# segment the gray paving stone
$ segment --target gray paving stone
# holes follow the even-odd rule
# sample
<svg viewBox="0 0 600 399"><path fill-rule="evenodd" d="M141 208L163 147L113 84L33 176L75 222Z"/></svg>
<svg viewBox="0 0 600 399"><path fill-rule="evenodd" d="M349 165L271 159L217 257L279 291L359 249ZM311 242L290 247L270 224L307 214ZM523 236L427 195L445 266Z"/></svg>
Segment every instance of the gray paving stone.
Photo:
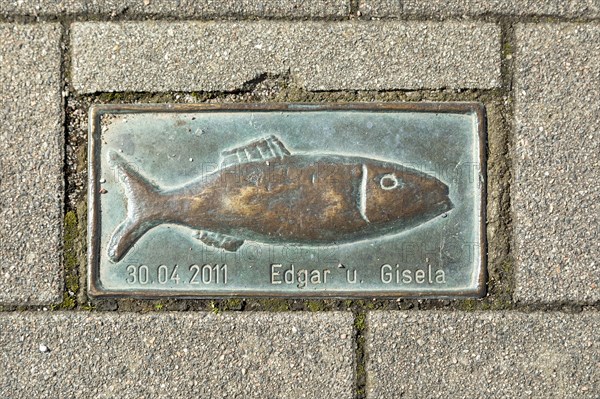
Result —
<svg viewBox="0 0 600 399"><path fill-rule="evenodd" d="M513 312L376 312L368 314L366 343L367 355L367 397L371 399L392 398L600 398L600 343L597 332L600 327L600 314L596 312L584 312L580 314L569 314L554 312L527 313Z"/></svg>
<svg viewBox="0 0 600 399"><path fill-rule="evenodd" d="M158 17L194 18L245 17L339 17L348 16L350 9L350 0L204 0L200 1L194 0L40 0L36 1L18 0L1 0L0 5L0 15L11 16L11 15L46 16L64 15L75 16L80 15L86 17L97 15L107 17L123 15Z"/></svg>
<svg viewBox="0 0 600 399"><path fill-rule="evenodd" d="M439 18L490 15L529 16L550 16L596 18L600 15L600 0L572 0L568 1L558 0L432 0L359 0L359 11L365 16L385 18L389 17L410 16L422 16Z"/></svg>
<svg viewBox="0 0 600 399"><path fill-rule="evenodd" d="M600 24L524 24L516 27L515 132L513 157L515 172L512 194L513 217L515 240L516 276L515 299L524 302L558 302L565 301L594 302L600 300L600 247L598 243L600 225Z"/></svg>
<svg viewBox="0 0 600 399"><path fill-rule="evenodd" d="M359 0L358 7L361 16L368 17L380 18L397 17L403 14L402 0Z"/></svg>
<svg viewBox="0 0 600 399"><path fill-rule="evenodd" d="M438 88L492 88L500 85L500 32L498 26L489 23L371 22L228 22L213 23L183 22L79 23L72 24L73 84L77 91L86 93L108 91L232 91L265 73L284 74L289 71L293 79L309 90L330 90L353 89L364 90Z"/></svg>
<svg viewBox="0 0 600 399"><path fill-rule="evenodd" d="M0 373L0 397L5 398L211 398L232 397L243 398L354 398L354 352L352 338L352 314L339 312L303 313L225 313L217 315L204 313L156 313L150 314L69 312L65 313L0 313L0 363L7 372Z"/></svg>
<svg viewBox="0 0 600 399"><path fill-rule="evenodd" d="M28 25L0 24L0 243L0 304L40 304L60 301L62 285L61 253L62 205L63 181L62 174L63 160L62 103L60 75L61 58L60 47L61 28L59 24L38 24Z"/></svg>

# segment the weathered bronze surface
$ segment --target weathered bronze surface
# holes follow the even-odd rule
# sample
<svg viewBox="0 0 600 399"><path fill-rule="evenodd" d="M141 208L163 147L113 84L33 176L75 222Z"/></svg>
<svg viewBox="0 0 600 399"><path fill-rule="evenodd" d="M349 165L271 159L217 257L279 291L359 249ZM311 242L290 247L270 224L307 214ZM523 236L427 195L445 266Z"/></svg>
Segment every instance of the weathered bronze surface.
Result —
<svg viewBox="0 0 600 399"><path fill-rule="evenodd" d="M483 215L484 185L483 108L476 104L427 104L267 105L99 106L90 112L90 294L98 296L311 296L315 297L380 296L482 296L485 280Z"/></svg>

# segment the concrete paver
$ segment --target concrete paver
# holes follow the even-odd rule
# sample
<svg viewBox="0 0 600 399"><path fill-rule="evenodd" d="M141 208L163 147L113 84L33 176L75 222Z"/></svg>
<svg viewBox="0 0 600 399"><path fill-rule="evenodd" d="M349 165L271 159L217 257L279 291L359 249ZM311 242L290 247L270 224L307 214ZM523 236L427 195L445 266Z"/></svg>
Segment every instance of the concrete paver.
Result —
<svg viewBox="0 0 600 399"><path fill-rule="evenodd" d="M124 15L158 17L191 18L248 17L342 17L348 15L350 8L350 0L280 0L276 1L262 0L113 0L42 0L34 1L12 0L2 0L0 4L0 15L57 16L63 15L72 16L82 15L88 17L93 16L114 17Z"/></svg>
<svg viewBox="0 0 600 399"><path fill-rule="evenodd" d="M61 78L61 56L60 49L61 29L59 24L42 24L30 25L0 24L0 131L0 304L42 304L60 301L63 277L61 264L63 180L63 148Z"/></svg>
<svg viewBox="0 0 600 399"><path fill-rule="evenodd" d="M62 313L5 313L0 315L0 363L7 372L0 373L0 398L48 398L52 397L137 398L243 397L248 398L353 398L353 377L354 361L352 314L339 312L305 313L227 313L216 315L208 313L155 313L151 314L66 312Z"/></svg>
<svg viewBox="0 0 600 399"><path fill-rule="evenodd" d="M523 24L516 27L515 126L514 151L514 180L511 192L515 241L516 275L515 300L529 303L574 301L579 302L600 301L600 246L597 241L600 230L600 70L600 26L596 24Z"/></svg>
<svg viewBox="0 0 600 399"><path fill-rule="evenodd" d="M368 352L367 367L367 397L372 399L381 398L518 398L526 397L545 398L596 398L600 396L600 342L597 338L597 332L600 327L600 314L596 312L569 314L554 312L527 313L513 312L373 312L368 315L366 344Z"/></svg>
<svg viewBox="0 0 600 399"><path fill-rule="evenodd" d="M454 17L492 15L505 15L518 17L527 16L550 16L596 18L600 15L600 3L596 0L573 0L569 1L557 0L401 0L359 0L359 9L362 15L381 18L407 16L419 16L441 18Z"/></svg>
<svg viewBox="0 0 600 399"><path fill-rule="evenodd" d="M266 73L288 74L307 90L367 90L435 88L494 88L500 85L500 31L497 25L489 23L378 22L374 23L348 22L215 22L211 23L183 22L76 23L72 25L73 84L77 91L84 93L108 91L233 91Z"/></svg>
<svg viewBox="0 0 600 399"><path fill-rule="evenodd" d="M61 301L63 284L62 249L64 153L61 46L68 48L71 71L64 71L77 95L100 92L243 91L268 73L289 76L293 89L342 91L339 98L354 98L353 90L382 90L372 97L386 98L384 90L457 89L495 90L501 86L501 52L500 24L507 25L513 60L505 64L514 100L512 126L511 234L515 276L514 293L510 311L377 311L367 313L365 350L367 398L514 398L600 398L600 307L600 206L600 2L596 0L358 0L360 20L350 20L351 0L38 0L0 0L0 18L17 23L0 23L0 255L0 398L90 397L105 398L273 397L278 398L355 398L362 364L355 365L356 336L351 312L226 312L218 314L191 311L136 313L117 311L14 312L9 306L47 305ZM412 98L459 98L463 95L442 90L438 93L407 93ZM584 302L586 311L571 314L556 310ZM504 89L484 93L491 103L502 100ZM529 305L550 310L525 313L519 310ZM122 303L109 301L98 307L119 308ZM134 308L148 305L124 301ZM73 103L88 102L75 95Z"/></svg>

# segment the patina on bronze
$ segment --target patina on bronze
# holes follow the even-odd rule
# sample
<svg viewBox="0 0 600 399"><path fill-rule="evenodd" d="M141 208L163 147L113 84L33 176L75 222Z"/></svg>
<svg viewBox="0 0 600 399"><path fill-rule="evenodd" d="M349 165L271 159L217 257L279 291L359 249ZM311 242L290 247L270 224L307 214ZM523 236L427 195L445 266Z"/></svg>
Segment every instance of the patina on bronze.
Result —
<svg viewBox="0 0 600 399"><path fill-rule="evenodd" d="M92 109L90 121L90 294L98 296L301 296L323 297L374 296L478 296L484 294L483 186L483 110L478 104L453 104L245 105L213 106L103 106ZM374 151L382 144L371 143L361 130L362 123L368 131L376 124L387 130L406 119L406 129L419 130L418 118L429 111L439 126L424 123L416 137L380 132L370 133L378 141L382 138L407 143L427 155L422 146L439 146L440 126L467 126L472 130L455 133L454 140L469 142L477 154L464 154L449 141L447 147L460 158L445 163L444 170L454 170L448 175L423 171L423 166L437 159L425 159L415 168L415 156L401 157L385 148L380 155ZM303 134L285 132L300 127L308 128L306 139L326 131L328 148L302 143ZM430 246L427 230L448 235L434 238ZM460 231L451 226L462 221L471 231ZM182 161L188 171L165 171L171 165L180 170ZM437 131L432 137L422 136L428 129ZM343 142L349 138L359 142L350 146ZM298 142L300 148L287 144L288 140ZM298 126L286 126L296 118ZM247 130L243 125L261 124ZM453 132L448 132L447 140L453 140ZM220 150L216 155L206 147ZM456 212L453 196L459 201ZM233 142L219 140L228 136ZM352 116L358 120L352 128ZM346 125L346 132L336 130Z"/></svg>
<svg viewBox="0 0 600 399"><path fill-rule="evenodd" d="M357 157L317 154L292 155L276 136L271 136L232 150L224 151L220 170L175 189L161 189L137 172L116 153L109 153L110 160L122 178L128 200L128 217L116 230L109 243L108 256L117 263L144 233L161 224L170 223L186 226L200 231L198 236L205 244L235 252L246 239L266 243L291 243L309 245L324 245L349 242L403 230L421 223L452 209L447 186L432 176L395 164Z"/></svg>

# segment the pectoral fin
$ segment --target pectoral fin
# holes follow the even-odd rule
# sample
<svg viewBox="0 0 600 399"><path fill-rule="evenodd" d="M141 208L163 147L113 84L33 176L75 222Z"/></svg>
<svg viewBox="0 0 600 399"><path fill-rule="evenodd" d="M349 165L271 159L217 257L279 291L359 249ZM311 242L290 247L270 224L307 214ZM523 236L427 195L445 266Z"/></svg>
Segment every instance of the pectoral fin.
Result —
<svg viewBox="0 0 600 399"><path fill-rule="evenodd" d="M291 154L280 140L276 136L272 135L270 136L253 141L243 146L222 151L221 156L222 158L220 167L223 168L235 164L240 164L262 160L267 161L273 159L282 159Z"/></svg>
<svg viewBox="0 0 600 399"><path fill-rule="evenodd" d="M209 232L205 231L199 231L194 237L198 239L207 245L215 247L224 249L227 251L234 252L238 250L240 246L244 243L244 240L218 233Z"/></svg>

